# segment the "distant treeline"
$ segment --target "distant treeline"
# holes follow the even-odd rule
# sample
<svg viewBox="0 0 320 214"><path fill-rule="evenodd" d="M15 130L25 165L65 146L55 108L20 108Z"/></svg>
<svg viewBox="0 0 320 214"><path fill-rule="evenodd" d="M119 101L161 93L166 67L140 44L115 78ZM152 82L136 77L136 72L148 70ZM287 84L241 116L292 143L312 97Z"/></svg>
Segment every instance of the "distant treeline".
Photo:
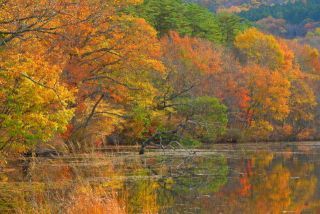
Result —
<svg viewBox="0 0 320 214"><path fill-rule="evenodd" d="M251 21L257 21L270 16L274 18L285 19L288 23L295 24L299 24L305 21L307 22L314 21L320 21L320 0L307 0L305 1L298 1L294 3L280 4L269 6L264 5L257 8L242 12L239 15Z"/></svg>
<svg viewBox="0 0 320 214"><path fill-rule="evenodd" d="M207 8L212 11L216 11L223 8L230 8L232 7L237 8L235 7L241 8L239 7L253 8L258 7L262 5L267 5L284 4L290 2L296 2L296 0L258 0L254 1L250 0L188 0L186 1L191 2L199 4L202 6Z"/></svg>

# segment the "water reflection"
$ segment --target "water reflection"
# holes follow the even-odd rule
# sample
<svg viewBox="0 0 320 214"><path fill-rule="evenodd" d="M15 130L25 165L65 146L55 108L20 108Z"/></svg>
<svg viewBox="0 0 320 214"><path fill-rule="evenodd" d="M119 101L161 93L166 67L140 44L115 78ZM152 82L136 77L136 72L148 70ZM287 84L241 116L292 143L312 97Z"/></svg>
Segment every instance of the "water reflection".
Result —
<svg viewBox="0 0 320 214"><path fill-rule="evenodd" d="M0 213L150 213L320 213L320 193L318 180L320 175L320 144L304 144L287 144L226 146L222 145L209 149L198 151L195 154L183 151L163 154L162 152L150 152L144 156L139 156L132 152L124 153L96 153L85 155L77 155L51 159L42 159L23 161L10 161L8 166L0 176Z"/></svg>

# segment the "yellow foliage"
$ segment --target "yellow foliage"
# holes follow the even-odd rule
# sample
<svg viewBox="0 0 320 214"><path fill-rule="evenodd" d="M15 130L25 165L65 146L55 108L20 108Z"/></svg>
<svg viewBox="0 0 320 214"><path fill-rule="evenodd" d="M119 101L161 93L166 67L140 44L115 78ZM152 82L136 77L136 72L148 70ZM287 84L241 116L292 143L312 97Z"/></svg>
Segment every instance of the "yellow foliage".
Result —
<svg viewBox="0 0 320 214"><path fill-rule="evenodd" d="M286 62L286 53L282 50L281 46L275 37L271 35L267 35L261 32L255 28L250 28L237 36L234 43L235 47L239 49L240 53L246 58L247 62L251 63L255 63L269 68L273 70L281 68Z"/></svg>

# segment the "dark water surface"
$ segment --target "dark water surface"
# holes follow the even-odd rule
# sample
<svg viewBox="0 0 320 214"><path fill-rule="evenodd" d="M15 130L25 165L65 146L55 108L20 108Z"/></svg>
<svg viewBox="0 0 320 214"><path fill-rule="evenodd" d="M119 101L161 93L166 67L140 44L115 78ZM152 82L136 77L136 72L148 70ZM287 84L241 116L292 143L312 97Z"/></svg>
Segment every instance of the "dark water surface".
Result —
<svg viewBox="0 0 320 214"><path fill-rule="evenodd" d="M44 158L21 160L9 160L8 166L0 175L0 213L148 213L320 213L320 143L314 142L303 142L299 143L248 144L234 145L215 145L210 148L198 150L156 151L148 151L144 156L139 156L136 151L132 152L96 152L84 155L72 155L55 158Z"/></svg>

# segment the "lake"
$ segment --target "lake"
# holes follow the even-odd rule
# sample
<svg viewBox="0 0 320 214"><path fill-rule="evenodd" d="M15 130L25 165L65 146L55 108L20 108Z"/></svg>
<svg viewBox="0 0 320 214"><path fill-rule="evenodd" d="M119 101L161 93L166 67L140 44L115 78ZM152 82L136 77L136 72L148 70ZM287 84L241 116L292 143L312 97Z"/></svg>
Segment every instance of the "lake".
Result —
<svg viewBox="0 0 320 214"><path fill-rule="evenodd" d="M204 149L188 150L148 150L145 155L139 156L137 151L120 150L91 152L87 154L67 155L55 158L43 158L19 160L9 160L7 165L0 174L0 213L167 213L295 213L320 213L320 143L314 142L303 142L299 143L271 143L224 145L214 145Z"/></svg>

